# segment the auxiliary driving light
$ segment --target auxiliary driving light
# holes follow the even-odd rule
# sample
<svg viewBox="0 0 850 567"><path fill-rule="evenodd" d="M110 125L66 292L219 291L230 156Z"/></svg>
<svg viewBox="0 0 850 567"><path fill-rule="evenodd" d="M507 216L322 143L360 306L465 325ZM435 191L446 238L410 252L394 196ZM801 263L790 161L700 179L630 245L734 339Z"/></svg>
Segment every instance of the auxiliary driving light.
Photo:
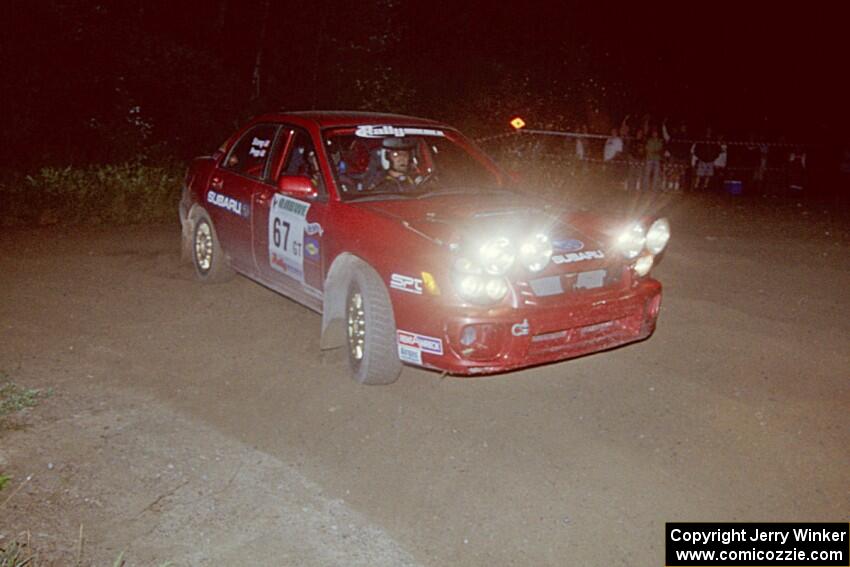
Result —
<svg viewBox="0 0 850 567"><path fill-rule="evenodd" d="M663 251L670 237L670 228L669 221L665 218L659 218L650 227L646 234L646 248L651 254L656 255Z"/></svg>
<svg viewBox="0 0 850 567"><path fill-rule="evenodd" d="M487 241L479 247L478 253L481 264L487 273L495 275L500 275L506 273L514 263L515 255L511 248L510 241L504 237L499 237Z"/></svg>
<svg viewBox="0 0 850 567"><path fill-rule="evenodd" d="M623 231L618 237L616 241L616 245L628 259L636 258L644 248L646 241L646 235L644 227L639 223L635 223Z"/></svg>
<svg viewBox="0 0 850 567"><path fill-rule="evenodd" d="M527 269L532 272L538 272L544 269L548 264L552 255L553 248L550 240L546 234L538 233L521 245L519 252L520 260Z"/></svg>
<svg viewBox="0 0 850 567"><path fill-rule="evenodd" d="M652 255L644 255L639 258L634 264L633 268L635 272L638 276L642 277L648 274L652 267L654 259Z"/></svg>

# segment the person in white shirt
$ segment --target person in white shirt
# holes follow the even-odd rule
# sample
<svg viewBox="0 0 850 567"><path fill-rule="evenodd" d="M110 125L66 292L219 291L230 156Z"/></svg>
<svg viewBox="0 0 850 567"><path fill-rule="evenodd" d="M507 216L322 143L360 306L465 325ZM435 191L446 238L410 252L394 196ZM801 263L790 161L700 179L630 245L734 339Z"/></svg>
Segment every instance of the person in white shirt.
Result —
<svg viewBox="0 0 850 567"><path fill-rule="evenodd" d="M619 135L619 131L617 128L613 128L610 135L605 142L603 152L603 158L604 162L609 162L617 158L623 152L623 140Z"/></svg>

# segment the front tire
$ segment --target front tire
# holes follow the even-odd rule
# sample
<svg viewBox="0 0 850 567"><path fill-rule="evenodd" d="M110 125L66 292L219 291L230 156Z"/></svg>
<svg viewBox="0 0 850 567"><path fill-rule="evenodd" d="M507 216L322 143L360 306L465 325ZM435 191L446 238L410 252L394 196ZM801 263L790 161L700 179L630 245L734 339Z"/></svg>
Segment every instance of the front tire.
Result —
<svg viewBox="0 0 850 567"><path fill-rule="evenodd" d="M195 220L193 228L192 247L192 259L197 277L202 281L212 283L226 281L232 277L234 273L221 247L214 225L206 212L201 210Z"/></svg>
<svg viewBox="0 0 850 567"><path fill-rule="evenodd" d="M396 327L392 307L387 290L377 273L367 265L361 264L354 267L349 280L346 295L345 314L348 355L353 377L359 383L369 385L385 385L396 382L403 366L398 359L396 341Z"/></svg>

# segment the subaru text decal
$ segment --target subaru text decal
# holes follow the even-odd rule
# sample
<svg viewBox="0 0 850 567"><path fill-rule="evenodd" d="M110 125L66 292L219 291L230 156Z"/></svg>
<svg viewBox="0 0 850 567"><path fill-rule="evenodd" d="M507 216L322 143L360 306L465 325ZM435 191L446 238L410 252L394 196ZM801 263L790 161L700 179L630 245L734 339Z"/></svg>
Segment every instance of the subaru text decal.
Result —
<svg viewBox="0 0 850 567"><path fill-rule="evenodd" d="M207 202L224 209L244 218L247 218L250 214L250 210L248 205L228 196L209 190L207 194Z"/></svg>

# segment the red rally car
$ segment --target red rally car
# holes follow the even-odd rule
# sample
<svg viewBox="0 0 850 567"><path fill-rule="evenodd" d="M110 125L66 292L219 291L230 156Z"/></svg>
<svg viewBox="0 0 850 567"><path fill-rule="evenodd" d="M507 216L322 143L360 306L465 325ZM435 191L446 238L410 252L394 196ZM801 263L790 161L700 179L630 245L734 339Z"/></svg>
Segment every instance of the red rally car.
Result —
<svg viewBox="0 0 850 567"><path fill-rule="evenodd" d="M660 306L661 284L649 275L671 234L667 219L601 219L511 188L517 184L467 138L449 126L428 120L392 114L328 112L300 112L260 115L234 134L213 156L196 159L189 168L179 208L185 256L191 256L198 278L213 282L238 272L322 314L321 348L346 347L354 379L365 384L394 383L405 363L462 375L487 374L574 357L643 339L653 333Z"/></svg>

